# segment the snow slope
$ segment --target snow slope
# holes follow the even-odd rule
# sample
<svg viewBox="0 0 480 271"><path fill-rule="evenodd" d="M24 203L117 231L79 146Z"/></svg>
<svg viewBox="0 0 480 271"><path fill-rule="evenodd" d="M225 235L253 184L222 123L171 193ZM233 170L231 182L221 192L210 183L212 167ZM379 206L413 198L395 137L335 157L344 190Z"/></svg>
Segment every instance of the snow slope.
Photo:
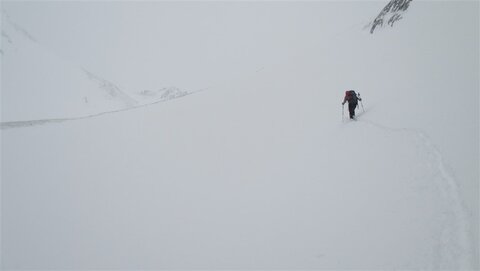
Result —
<svg viewBox="0 0 480 271"><path fill-rule="evenodd" d="M140 90L126 90L94 73L61 57L40 42L22 26L12 20L10 15L2 9L2 46L1 55L3 68L2 75L2 99L7 102L2 103L2 123L37 120L43 122L48 119L80 118L109 111L115 111L169 99L190 93L174 87L164 87L157 91L151 91L149 96Z"/></svg>
<svg viewBox="0 0 480 271"><path fill-rule="evenodd" d="M355 27L307 48L278 64L225 81L203 91L169 101L89 117L65 119L58 123L47 121L34 126L2 124L2 267L9 269L288 269L478 269L477 221L478 177L478 30L471 21L478 18L478 3L427 3L414 3L394 28L376 29L375 34ZM341 102L344 89L360 90L364 99L365 112L359 110L359 121L342 121ZM14 102L2 94L2 103Z"/></svg>

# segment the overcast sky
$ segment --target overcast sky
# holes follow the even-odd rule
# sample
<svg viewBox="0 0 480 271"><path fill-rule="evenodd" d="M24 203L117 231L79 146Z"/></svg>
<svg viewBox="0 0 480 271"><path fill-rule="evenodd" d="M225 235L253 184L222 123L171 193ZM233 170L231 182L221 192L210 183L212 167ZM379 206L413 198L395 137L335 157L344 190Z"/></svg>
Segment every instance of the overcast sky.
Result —
<svg viewBox="0 0 480 271"><path fill-rule="evenodd" d="M360 28L375 16L385 3L381 1L359 2L306 2L302 4L291 2L158 2L117 1L68 2L56 1L23 2L3 1L2 6L14 21L23 26L41 43L67 59L115 82L125 88L138 88L153 89L165 86L176 86L186 88L201 88L217 83L215 78L228 78L240 73L253 72L265 65L274 65L300 53L299 48L322 47L333 37L352 27ZM359 22L352 25L352 21Z"/></svg>

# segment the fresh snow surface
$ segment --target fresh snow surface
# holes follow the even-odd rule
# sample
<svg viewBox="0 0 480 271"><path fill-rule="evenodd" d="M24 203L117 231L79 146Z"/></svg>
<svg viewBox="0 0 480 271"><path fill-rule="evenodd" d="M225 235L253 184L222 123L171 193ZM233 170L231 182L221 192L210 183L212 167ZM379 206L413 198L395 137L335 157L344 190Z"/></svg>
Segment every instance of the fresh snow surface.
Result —
<svg viewBox="0 0 480 271"><path fill-rule="evenodd" d="M151 91L147 96L144 91L137 90L131 93L106 79L78 65L75 65L50 50L25 29L11 18L10 14L2 9L2 48L1 52L2 62L2 97L4 101L2 105L2 126L8 127L29 124L34 120L41 124L50 119L69 119L101 114L108 111L116 111L175 98L189 94L190 92L173 87L164 87L157 91Z"/></svg>
<svg viewBox="0 0 480 271"><path fill-rule="evenodd" d="M123 77L104 78L68 61L60 61L54 53L2 18L2 35L13 29L24 39L19 47L2 37L1 214L1 259L3 269L206 269L442 269L455 270L478 269L479 57L479 2L419 2L413 1L408 11L394 27L377 28L372 36L367 23L377 15L383 3L317 2L293 3L245 3L199 2L187 12L179 7L177 16L195 21L197 10L204 19L204 9L234 14L230 20L236 20L248 14L264 15L238 35L257 27L271 30L272 40L289 34L295 40L275 61L257 64L257 59L268 60L268 51L255 51L243 60L241 67L225 66L225 73L207 65L202 72L210 83L196 85L189 81L187 91L167 83L155 87L143 85L141 81L135 89L125 90L113 82L132 83ZM361 93L363 104L357 111L358 121L342 119L342 98L346 89L354 89ZM305 29L314 29L313 22L330 25L312 39L309 31L299 33L295 28L285 28L285 18L279 12L302 18ZM328 20L315 21L318 12L325 9L342 17L338 25ZM118 4L140 13L143 2L121 3L107 2L113 14ZM45 77L20 67L26 63L52 71ZM10 3L3 6L10 14L17 14L30 5ZM86 94L95 105L93 110L81 103ZM221 38L204 42L216 47L225 43ZM38 84L34 98L25 95L33 84ZM159 9L175 3L147 3ZM259 47L276 46L260 39ZM220 18L228 25L233 23L225 16Z"/></svg>

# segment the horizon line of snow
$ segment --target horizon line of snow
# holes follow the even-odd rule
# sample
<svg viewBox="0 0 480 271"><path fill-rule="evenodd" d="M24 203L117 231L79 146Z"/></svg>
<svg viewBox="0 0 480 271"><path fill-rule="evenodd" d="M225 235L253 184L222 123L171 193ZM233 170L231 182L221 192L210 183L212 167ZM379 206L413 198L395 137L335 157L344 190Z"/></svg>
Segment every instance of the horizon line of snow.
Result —
<svg viewBox="0 0 480 271"><path fill-rule="evenodd" d="M159 100L145 104L137 105L116 110L106 111L89 115L76 117L64 118L39 119L35 120L15 121L0 122L0 130L3 130L17 128L23 128L54 123L59 123L63 122L80 120L98 117L109 114L112 114L127 111L149 106L160 103L165 102L183 97L203 91L209 88L206 88L188 92L181 93L174 97L169 97Z"/></svg>

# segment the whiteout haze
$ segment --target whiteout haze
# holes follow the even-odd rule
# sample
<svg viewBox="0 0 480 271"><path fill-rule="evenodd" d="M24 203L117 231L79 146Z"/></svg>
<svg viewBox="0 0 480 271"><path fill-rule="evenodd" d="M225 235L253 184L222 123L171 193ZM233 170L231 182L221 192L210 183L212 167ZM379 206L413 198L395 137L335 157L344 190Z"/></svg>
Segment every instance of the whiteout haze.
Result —
<svg viewBox="0 0 480 271"><path fill-rule="evenodd" d="M28 2L2 1L1 94L1 261L4 269L433 269L478 269L479 91L479 1L408 1L409 9L381 12L388 2L111 2ZM362 93L364 109L357 109L358 121L342 121L342 98L348 88ZM384 17L383 27L374 24Z"/></svg>

